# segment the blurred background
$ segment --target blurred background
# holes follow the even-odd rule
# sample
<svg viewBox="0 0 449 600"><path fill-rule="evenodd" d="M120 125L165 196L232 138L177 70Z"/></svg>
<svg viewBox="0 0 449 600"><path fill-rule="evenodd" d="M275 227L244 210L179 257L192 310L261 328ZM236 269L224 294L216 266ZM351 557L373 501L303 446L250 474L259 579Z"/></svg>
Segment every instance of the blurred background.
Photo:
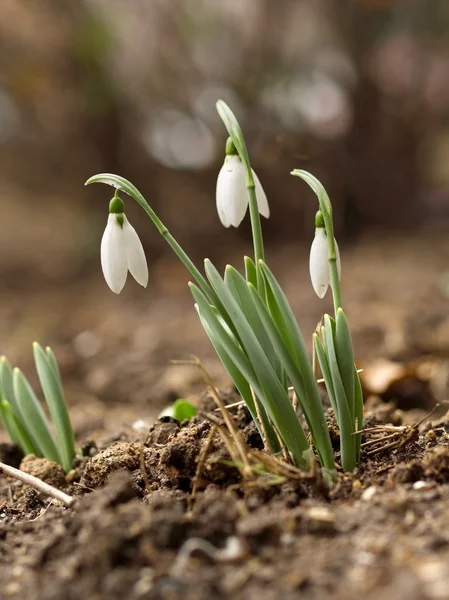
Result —
<svg viewBox="0 0 449 600"><path fill-rule="evenodd" d="M307 168L321 179L333 200L337 234L342 249L345 305L354 329L356 347L362 359L385 358L408 362L424 355L444 360L449 353L449 240L449 3L445 0L299 0L54 0L2 0L0 27L0 207L2 218L0 241L0 350L31 373L31 342L51 343L64 366L80 434L129 422L133 415L153 412L172 399L190 393L198 384L196 370L169 364L169 359L200 355L220 383L226 381L197 322L186 286L187 276L137 206L127 203L127 215L142 237L150 265L150 290L140 290L132 280L118 298L105 286L99 264L99 244L106 220L111 189L101 186L84 189L84 181L95 172L112 171L132 180L190 255L199 262L207 255L221 265L226 261L239 265L242 254L251 252L249 222L232 231L222 229L215 211L215 180L224 158L225 130L214 108L220 97L232 106L245 132L252 162L267 192L272 216L264 225L269 260L286 289L308 337L323 311L330 308L330 298L318 303L308 281L307 256L312 238L316 201L304 184L288 175L293 168ZM444 376L440 394L447 393Z"/></svg>

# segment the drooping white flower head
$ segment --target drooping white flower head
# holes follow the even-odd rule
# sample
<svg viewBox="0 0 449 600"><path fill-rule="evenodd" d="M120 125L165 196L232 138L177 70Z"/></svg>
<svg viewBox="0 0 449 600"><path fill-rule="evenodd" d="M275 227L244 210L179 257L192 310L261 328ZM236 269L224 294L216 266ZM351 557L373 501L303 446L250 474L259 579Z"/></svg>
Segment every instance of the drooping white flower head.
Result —
<svg viewBox="0 0 449 600"><path fill-rule="evenodd" d="M130 224L123 212L110 212L107 224L101 242L101 263L104 276L109 288L118 295L124 287L129 271L137 282L145 288L148 283L148 268L142 244L136 231ZM111 203L115 200L123 201L116 197Z"/></svg>
<svg viewBox="0 0 449 600"><path fill-rule="evenodd" d="M328 257L328 242L326 233L324 227L316 227L315 232L315 236L311 246L309 266L312 285L319 298L324 298L330 283L330 277ZM341 277L341 265L339 249L336 241L334 237L337 262L338 276Z"/></svg>
<svg viewBox="0 0 449 600"><path fill-rule="evenodd" d="M249 201L246 186L245 169L243 164L237 154L228 154L220 171L217 179L216 196L217 210L221 223L226 227L232 226L238 227L245 215L247 210ZM268 218L270 213L267 198L260 182L255 172L252 171L254 177L256 196L259 212L263 216Z"/></svg>

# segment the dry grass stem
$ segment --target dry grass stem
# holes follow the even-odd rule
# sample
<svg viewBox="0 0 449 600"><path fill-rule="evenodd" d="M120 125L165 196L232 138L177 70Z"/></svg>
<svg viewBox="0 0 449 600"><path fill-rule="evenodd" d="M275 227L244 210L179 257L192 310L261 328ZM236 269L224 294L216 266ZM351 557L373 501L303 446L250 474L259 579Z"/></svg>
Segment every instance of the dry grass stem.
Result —
<svg viewBox="0 0 449 600"><path fill-rule="evenodd" d="M198 358L194 357L191 361L170 361L175 364L183 364L196 366L200 370L212 396L220 410L226 425L235 442L237 448L247 476L251 474L251 468L247 456L247 452L239 431L225 405L217 389L214 384L212 379L202 363Z"/></svg>
<svg viewBox="0 0 449 600"><path fill-rule="evenodd" d="M140 450L140 457L139 455L140 463L140 468L144 482L146 491L149 492L151 491L151 488L145 463L144 446L142 443Z"/></svg>
<svg viewBox="0 0 449 600"><path fill-rule="evenodd" d="M251 392L255 406L258 419L261 429L261 434L263 443L266 450L272 451L272 450L266 430L264 422L261 415L259 401L253 389L251 387Z"/></svg>
<svg viewBox="0 0 449 600"><path fill-rule="evenodd" d="M206 458L210 448L212 441L214 435L217 430L217 425L213 424L209 432L208 436L198 458L197 466L195 474L193 479L192 486L192 490L189 502L190 507L195 500L202 469L205 463Z"/></svg>
<svg viewBox="0 0 449 600"><path fill-rule="evenodd" d="M248 461L246 469L241 466L243 463L239 452L233 439L224 428L217 417L215 415L208 413L204 414L215 426L222 439L231 458L231 460L240 471L243 477L245 477L251 474L251 468Z"/></svg>
<svg viewBox="0 0 449 600"><path fill-rule="evenodd" d="M69 507L75 502L75 498L50 485L38 478L15 468L0 462L0 469L7 475L21 481L26 484L36 489L44 494L57 500Z"/></svg>

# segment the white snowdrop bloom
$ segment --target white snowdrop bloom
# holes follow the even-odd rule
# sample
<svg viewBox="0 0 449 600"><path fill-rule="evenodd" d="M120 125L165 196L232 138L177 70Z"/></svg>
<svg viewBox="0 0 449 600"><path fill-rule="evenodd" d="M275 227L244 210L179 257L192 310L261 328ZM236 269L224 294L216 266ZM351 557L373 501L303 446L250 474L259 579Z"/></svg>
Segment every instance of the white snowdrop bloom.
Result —
<svg viewBox="0 0 449 600"><path fill-rule="evenodd" d="M217 179L216 196L217 209L220 220L225 227L233 226L238 227L246 213L249 204L245 175L245 168L238 155L231 154L226 156L224 163L220 171ZM270 213L267 198L260 182L255 172L252 171L254 178L257 202L260 214L268 219Z"/></svg>
<svg viewBox="0 0 449 600"><path fill-rule="evenodd" d="M137 282L145 288L148 283L148 268L142 244L135 229L130 224L125 214L109 213L107 225L101 241L101 265L106 282L112 291L117 294L123 289L129 271Z"/></svg>
<svg viewBox="0 0 449 600"><path fill-rule="evenodd" d="M327 291L330 281L330 277L328 257L328 242L324 227L317 227L315 230L315 236L311 248L309 266L312 285L319 298L323 298ZM337 261L338 276L341 277L341 266L340 255L336 239L335 245Z"/></svg>

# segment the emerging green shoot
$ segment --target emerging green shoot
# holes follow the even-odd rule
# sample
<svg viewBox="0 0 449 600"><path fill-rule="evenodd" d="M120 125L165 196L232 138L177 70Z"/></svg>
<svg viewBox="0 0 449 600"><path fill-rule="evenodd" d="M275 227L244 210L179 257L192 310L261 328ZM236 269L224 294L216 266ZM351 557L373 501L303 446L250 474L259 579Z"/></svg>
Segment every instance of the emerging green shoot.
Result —
<svg viewBox="0 0 449 600"><path fill-rule="evenodd" d="M159 417L170 417L175 419L179 421L190 419L197 415L198 410L192 403L185 399L179 398L173 404L166 408L160 413Z"/></svg>
<svg viewBox="0 0 449 600"><path fill-rule="evenodd" d="M62 465L67 473L72 467L72 462L75 454L74 435L64 396L62 382L57 362L53 351L48 346L45 350L38 344L34 342L33 347L36 368L55 431L45 413L40 402L28 381L18 368L13 369L6 357L0 357L0 418L12 441L20 447L25 455L32 454L45 457Z"/></svg>

